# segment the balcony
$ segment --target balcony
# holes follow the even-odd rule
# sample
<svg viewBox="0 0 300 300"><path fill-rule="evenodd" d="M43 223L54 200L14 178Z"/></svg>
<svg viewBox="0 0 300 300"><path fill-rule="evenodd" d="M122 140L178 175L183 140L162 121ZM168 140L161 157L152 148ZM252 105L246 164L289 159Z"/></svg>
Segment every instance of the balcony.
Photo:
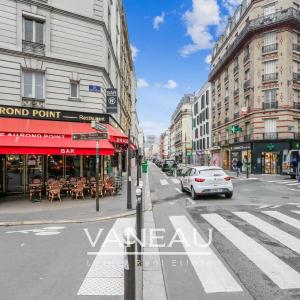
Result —
<svg viewBox="0 0 300 300"><path fill-rule="evenodd" d="M300 133L294 133L294 139L299 141L300 139Z"/></svg>
<svg viewBox="0 0 300 300"><path fill-rule="evenodd" d="M221 121L218 121L217 125L218 127L221 126Z"/></svg>
<svg viewBox="0 0 300 300"><path fill-rule="evenodd" d="M225 75L224 80L224 81L226 84L229 80L229 76L227 75Z"/></svg>
<svg viewBox="0 0 300 300"><path fill-rule="evenodd" d="M237 73L239 69L239 65L236 65L235 67L234 65L233 72L235 75Z"/></svg>
<svg viewBox="0 0 300 300"><path fill-rule="evenodd" d="M234 117L233 115L234 120L238 119L239 117L239 112L234 113Z"/></svg>
<svg viewBox="0 0 300 300"><path fill-rule="evenodd" d="M23 52L32 54L37 55L44 56L45 54L45 44L42 44L29 41L23 40L22 45L22 50Z"/></svg>
<svg viewBox="0 0 300 300"><path fill-rule="evenodd" d="M293 50L299 52L300 52L300 44L293 44Z"/></svg>
<svg viewBox="0 0 300 300"><path fill-rule="evenodd" d="M249 135L245 135L244 138L244 142L248 142L252 140L252 134L247 134Z"/></svg>
<svg viewBox="0 0 300 300"><path fill-rule="evenodd" d="M234 137L234 143L238 143L239 141L239 137Z"/></svg>
<svg viewBox="0 0 300 300"><path fill-rule="evenodd" d="M269 30L283 26L291 24L295 28L299 26L300 20L300 10L293 8L287 8L289 9L284 9L276 13L267 16L263 16L249 21L247 23L240 33L235 39L232 44L228 47L226 52L216 65L209 75L209 82L222 70L223 65L229 62L236 53L236 49L237 50L242 47L245 42L249 39L252 34L256 34L264 31L267 29ZM220 47L215 55L213 59L219 54L223 47ZM225 42L223 45L225 46Z"/></svg>
<svg viewBox="0 0 300 300"><path fill-rule="evenodd" d="M277 140L278 138L278 132L271 132L267 133L264 133L263 138L264 136L264 140Z"/></svg>
<svg viewBox="0 0 300 300"><path fill-rule="evenodd" d="M250 84L251 84L250 80L249 80L245 81L245 82L243 86L244 87L244 91L246 91L250 89Z"/></svg>
<svg viewBox="0 0 300 300"><path fill-rule="evenodd" d="M277 81L278 79L278 73L268 73L270 74L265 74L262 76L262 80L264 83L269 82Z"/></svg>
<svg viewBox="0 0 300 300"><path fill-rule="evenodd" d="M244 64L246 64L250 59L250 53L246 53L248 54L245 54L244 58L243 61L244 59Z"/></svg>
<svg viewBox="0 0 300 300"><path fill-rule="evenodd" d="M227 103L229 100L229 96L226 96L224 99L224 103Z"/></svg>
<svg viewBox="0 0 300 300"><path fill-rule="evenodd" d="M296 73L293 73L293 81L296 82L300 82L300 74Z"/></svg>
<svg viewBox="0 0 300 300"><path fill-rule="evenodd" d="M235 89L234 92L234 97L240 96L239 95L239 89Z"/></svg>
<svg viewBox="0 0 300 300"><path fill-rule="evenodd" d="M274 101L270 102L263 102L263 107L261 108L265 110L268 109L277 109L278 107L278 103L277 101Z"/></svg>
<svg viewBox="0 0 300 300"><path fill-rule="evenodd" d="M278 43L274 43L274 44L267 45L262 47L262 52L263 54L276 51L278 50Z"/></svg>
<svg viewBox="0 0 300 300"><path fill-rule="evenodd" d="M296 109L300 110L300 102L294 102L294 106L293 104L294 109Z"/></svg>
<svg viewBox="0 0 300 300"><path fill-rule="evenodd" d="M225 120L225 123L229 122L229 117L225 117L224 122Z"/></svg>
<svg viewBox="0 0 300 300"><path fill-rule="evenodd" d="M217 108L220 109L221 107L221 103L219 101L217 104Z"/></svg>
<svg viewBox="0 0 300 300"><path fill-rule="evenodd" d="M218 83L217 86L217 90L220 90L221 88L221 83Z"/></svg>

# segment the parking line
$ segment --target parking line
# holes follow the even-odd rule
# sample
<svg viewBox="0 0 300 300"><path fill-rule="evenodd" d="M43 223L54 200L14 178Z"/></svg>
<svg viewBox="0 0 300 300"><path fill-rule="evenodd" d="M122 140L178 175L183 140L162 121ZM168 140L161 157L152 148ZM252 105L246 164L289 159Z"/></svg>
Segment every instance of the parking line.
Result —
<svg viewBox="0 0 300 300"><path fill-rule="evenodd" d="M177 231L179 236L182 241L186 241L188 243L182 243L185 250L206 293L229 292L239 292L243 291L242 289L218 257L209 246L205 247L201 246L206 244L206 241L201 236L196 229L185 216L170 216L170 220L173 226ZM193 255L188 253L198 252L200 255ZM210 255L201 255L202 252L208 253Z"/></svg>
<svg viewBox="0 0 300 300"><path fill-rule="evenodd" d="M262 213L266 214L267 215L277 219L278 220L298 229L300 229L300 221L291 217L288 216L276 211L263 211Z"/></svg>
<svg viewBox="0 0 300 300"><path fill-rule="evenodd" d="M289 289L300 288L300 274L276 256L253 239L248 236L219 215L214 213L212 214L202 214L201 216L209 223L213 226L224 236L239 250L276 284L282 289Z"/></svg>
<svg viewBox="0 0 300 300"><path fill-rule="evenodd" d="M164 179L161 179L160 181L161 185L166 186L164 185L168 185L168 181Z"/></svg>
<svg viewBox="0 0 300 300"><path fill-rule="evenodd" d="M175 184L179 184L180 182L180 180L173 178L172 179L173 183Z"/></svg>
<svg viewBox="0 0 300 300"><path fill-rule="evenodd" d="M179 193L181 194L183 192L178 188L174 189Z"/></svg>

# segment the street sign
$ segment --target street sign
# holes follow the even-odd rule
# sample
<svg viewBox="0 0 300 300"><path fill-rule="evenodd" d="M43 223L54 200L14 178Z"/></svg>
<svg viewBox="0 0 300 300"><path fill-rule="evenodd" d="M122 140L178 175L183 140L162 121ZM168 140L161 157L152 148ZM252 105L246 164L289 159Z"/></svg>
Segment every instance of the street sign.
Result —
<svg viewBox="0 0 300 300"><path fill-rule="evenodd" d="M91 123L91 127L96 130L102 131L103 132L107 132L107 127L102 124L95 121L92 121Z"/></svg>
<svg viewBox="0 0 300 300"><path fill-rule="evenodd" d="M108 137L109 137L107 132L95 132L91 133L78 133L72 134L72 139L75 140L99 140L108 139Z"/></svg>
<svg viewBox="0 0 300 300"><path fill-rule="evenodd" d="M101 87L96 85L89 85L89 92L100 93L101 93Z"/></svg>
<svg viewBox="0 0 300 300"><path fill-rule="evenodd" d="M107 109L107 113L112 114L117 113L118 111L118 98L117 89L116 89L111 88L106 90Z"/></svg>

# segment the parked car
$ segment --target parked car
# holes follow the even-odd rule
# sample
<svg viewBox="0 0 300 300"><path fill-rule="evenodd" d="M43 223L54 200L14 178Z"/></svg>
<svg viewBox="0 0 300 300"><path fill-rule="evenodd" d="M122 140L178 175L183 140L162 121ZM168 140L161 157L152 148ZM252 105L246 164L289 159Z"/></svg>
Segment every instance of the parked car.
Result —
<svg viewBox="0 0 300 300"><path fill-rule="evenodd" d="M227 198L231 198L233 195L233 187L231 177L226 174L222 168L205 166L201 166L197 167L192 167L188 169L181 179L181 187L183 192L187 191L190 192L193 200L197 199L198 196L205 195L212 195L223 194Z"/></svg>
<svg viewBox="0 0 300 300"><path fill-rule="evenodd" d="M165 172L166 172L175 167L175 160L169 159L167 159L163 161L162 166L162 171Z"/></svg>

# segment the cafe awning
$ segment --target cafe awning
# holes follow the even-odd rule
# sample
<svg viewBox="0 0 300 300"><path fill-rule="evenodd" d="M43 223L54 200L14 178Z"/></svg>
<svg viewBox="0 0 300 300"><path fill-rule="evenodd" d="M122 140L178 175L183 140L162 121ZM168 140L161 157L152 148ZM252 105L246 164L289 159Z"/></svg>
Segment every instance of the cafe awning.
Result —
<svg viewBox="0 0 300 300"><path fill-rule="evenodd" d="M96 152L95 147L95 141L72 141L72 133L81 133L94 132L89 123L54 121L19 119L0 118L0 154L36 154L45 155L49 154L58 155L95 155ZM100 155L114 155L114 148L111 142L117 142L120 138L124 143L126 136L121 133L110 125L106 125L110 137L109 140L101 140L99 143Z"/></svg>

